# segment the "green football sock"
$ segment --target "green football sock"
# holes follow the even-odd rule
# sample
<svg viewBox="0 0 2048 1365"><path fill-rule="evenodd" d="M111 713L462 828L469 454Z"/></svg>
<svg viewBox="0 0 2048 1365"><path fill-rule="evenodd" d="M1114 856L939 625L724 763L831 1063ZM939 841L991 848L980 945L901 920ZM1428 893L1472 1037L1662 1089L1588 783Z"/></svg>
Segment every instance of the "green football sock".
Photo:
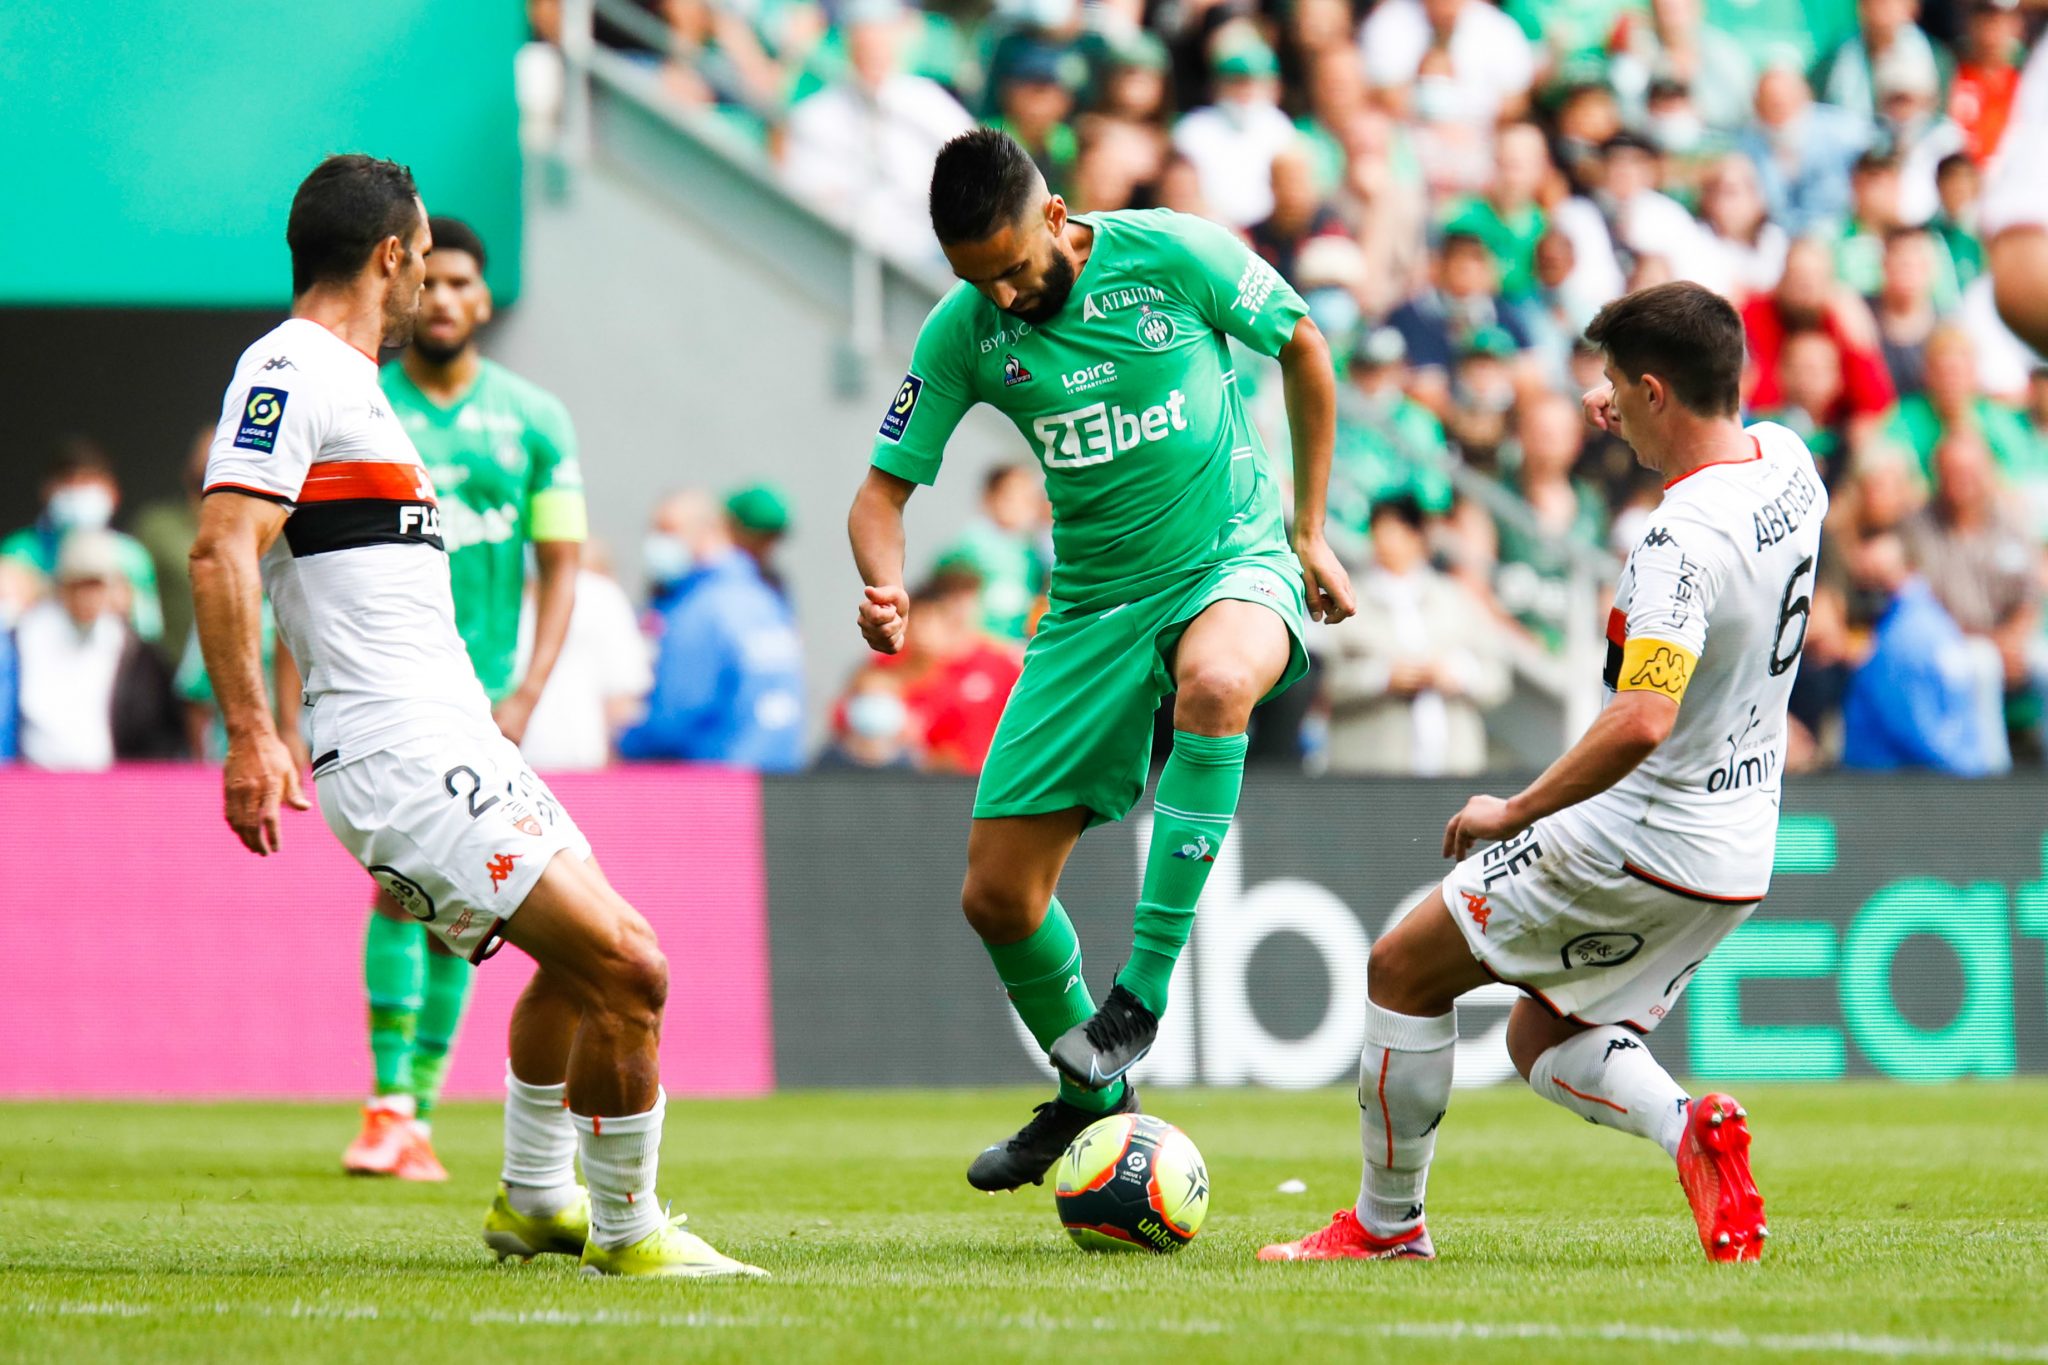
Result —
<svg viewBox="0 0 2048 1365"><path fill-rule="evenodd" d="M452 1044L466 1006L476 970L470 963L454 955L430 951L426 955L424 1001L419 1015L412 1069L412 1086L418 1118L426 1119L437 1104Z"/></svg>
<svg viewBox="0 0 2048 1365"><path fill-rule="evenodd" d="M1039 929L1019 943L1004 945L984 944L1013 1005L1041 1048L1048 1051L1062 1034L1093 1016L1095 1006L1082 975L1082 952L1068 915L1055 897ZM1087 1091L1061 1078L1060 1097L1067 1102L1091 1111L1106 1112L1120 1102L1124 1089L1122 1081L1102 1091Z"/></svg>
<svg viewBox="0 0 2048 1365"><path fill-rule="evenodd" d="M1155 793L1155 815L1134 923L1134 947L1130 958L1119 973L1117 980L1158 1016L1165 1013L1172 971L1192 929L1197 902L1233 818L1239 797L1248 742L1245 734L1215 737L1175 730L1173 750L1163 768Z"/></svg>
<svg viewBox="0 0 2048 1365"><path fill-rule="evenodd" d="M364 956L364 976L369 1005L369 1027L376 1095L406 1094L412 1090L415 1040L421 1004L426 952L424 930L420 924L390 920L373 912L369 917Z"/></svg>

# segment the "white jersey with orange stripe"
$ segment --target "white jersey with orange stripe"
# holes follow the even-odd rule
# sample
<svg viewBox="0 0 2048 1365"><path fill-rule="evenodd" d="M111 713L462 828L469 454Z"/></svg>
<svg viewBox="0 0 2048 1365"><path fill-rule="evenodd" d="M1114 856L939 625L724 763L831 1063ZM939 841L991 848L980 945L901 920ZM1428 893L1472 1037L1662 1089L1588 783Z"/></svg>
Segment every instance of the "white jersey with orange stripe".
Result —
<svg viewBox="0 0 2048 1365"><path fill-rule="evenodd" d="M283 532L262 559L262 576L280 632L304 676L304 732L317 769L351 761L420 733L495 733L490 708L457 631L434 491L417 451L380 390L376 362L315 322L292 318L244 351L228 388L207 464L205 490L266 498L289 509Z"/></svg>
<svg viewBox="0 0 2048 1365"><path fill-rule="evenodd" d="M1667 739L1620 784L1586 804L1640 875L1697 898L1736 902L1757 900L1767 891L1774 851L1790 697L1805 639L1828 495L1808 449L1796 433L1773 422L1748 427L1749 456L1701 468L1671 483L1623 569L1609 621L1605 685L1611 698L1617 691L1653 690L1679 701L1679 714Z"/></svg>

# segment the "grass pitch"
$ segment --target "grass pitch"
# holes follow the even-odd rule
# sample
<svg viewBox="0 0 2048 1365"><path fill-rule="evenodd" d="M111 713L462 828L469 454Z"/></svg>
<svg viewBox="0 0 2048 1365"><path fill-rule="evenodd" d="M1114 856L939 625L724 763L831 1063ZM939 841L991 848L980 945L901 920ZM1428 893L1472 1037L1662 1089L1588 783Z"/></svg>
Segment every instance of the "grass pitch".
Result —
<svg viewBox="0 0 2048 1365"><path fill-rule="evenodd" d="M1517 1088L1457 1095L1429 1190L1437 1264L1257 1265L1259 1244L1310 1230L1356 1193L1356 1109L1346 1093L1149 1092L1146 1107L1185 1127L1207 1156L1215 1192L1207 1228L1176 1258L1086 1256L1058 1229L1047 1190L987 1198L961 1176L972 1153L1022 1120L1033 1097L1022 1092L790 1094L759 1101L670 1104L663 1189L718 1246L774 1270L767 1283L586 1282L560 1257L498 1270L475 1235L497 1171L497 1110L455 1105L436 1126L453 1183L429 1188L344 1178L337 1158L356 1121L346 1106L19 1105L0 1107L0 1359L77 1361L666 1359L772 1361L1231 1360L1634 1361L1696 1358L1703 1349L1747 1359L2048 1359L2048 1084L1745 1089L1773 1236L1760 1267L1705 1263L1668 1163L1649 1145L1589 1127Z"/></svg>

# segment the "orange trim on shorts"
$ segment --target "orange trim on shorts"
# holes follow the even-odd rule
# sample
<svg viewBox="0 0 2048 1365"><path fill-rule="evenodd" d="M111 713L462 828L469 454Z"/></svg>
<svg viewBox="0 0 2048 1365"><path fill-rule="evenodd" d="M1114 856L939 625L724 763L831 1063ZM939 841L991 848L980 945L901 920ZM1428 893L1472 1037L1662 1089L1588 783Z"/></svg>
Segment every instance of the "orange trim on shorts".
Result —
<svg viewBox="0 0 2048 1365"><path fill-rule="evenodd" d="M296 502L305 503L363 499L410 502L434 502L432 490L423 467L414 463L379 461L325 461L311 464Z"/></svg>
<svg viewBox="0 0 2048 1365"><path fill-rule="evenodd" d="M1726 905L1754 905L1764 900L1765 896L1724 896L1685 887L1652 874L1624 859L1622 870L1627 874L1647 883L1681 896L1708 903Z"/></svg>
<svg viewBox="0 0 2048 1365"><path fill-rule="evenodd" d="M1521 991L1533 999L1554 1017L1588 1028L1600 1027L1604 1025L1560 1009L1539 990L1531 985L1503 977L1489 964L1475 956L1474 960L1497 982ZM1613 1024L1624 1027L1640 1035L1648 1036L1653 1030L1629 1019L1613 1020Z"/></svg>
<svg viewBox="0 0 2048 1365"><path fill-rule="evenodd" d="M1391 1118L1387 1108L1384 1096L1388 1066L1392 1049L1383 1049L1383 1053L1378 1084L1378 1101L1381 1106L1386 1137L1387 1165L1391 1169L1394 1159L1394 1141L1391 1125Z"/></svg>

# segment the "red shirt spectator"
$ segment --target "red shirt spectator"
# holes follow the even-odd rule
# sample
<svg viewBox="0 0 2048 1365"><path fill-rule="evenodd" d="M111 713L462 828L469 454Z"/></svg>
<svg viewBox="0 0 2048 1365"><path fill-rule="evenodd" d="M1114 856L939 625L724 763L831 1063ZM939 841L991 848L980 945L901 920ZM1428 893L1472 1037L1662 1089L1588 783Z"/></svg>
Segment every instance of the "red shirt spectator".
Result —
<svg viewBox="0 0 2048 1365"><path fill-rule="evenodd" d="M985 637L970 644L964 652L939 664L905 689L904 699L921 734L927 767L941 771L979 774L990 748L1004 707L1022 669L1013 651Z"/></svg>
<svg viewBox="0 0 2048 1365"><path fill-rule="evenodd" d="M1854 416L1875 415L1889 409L1896 397L1884 360L1877 331L1865 305L1836 287L1830 250L1814 239L1803 239L1791 247L1779 285L1772 293L1753 296L1741 309L1750 354L1752 386L1747 399L1752 410L1773 410L1784 403L1779 378L1780 354L1787 334L1802 330L1820 331L1835 345L1841 361L1842 395L1825 420L1830 426Z"/></svg>
<svg viewBox="0 0 2048 1365"><path fill-rule="evenodd" d="M2013 55L2023 48L2024 22L2018 5L2010 0L1973 0L1958 55L1959 59L1950 88L1949 117L1967 133L1966 154L1982 166L1997 148L2009 119L2021 75Z"/></svg>

